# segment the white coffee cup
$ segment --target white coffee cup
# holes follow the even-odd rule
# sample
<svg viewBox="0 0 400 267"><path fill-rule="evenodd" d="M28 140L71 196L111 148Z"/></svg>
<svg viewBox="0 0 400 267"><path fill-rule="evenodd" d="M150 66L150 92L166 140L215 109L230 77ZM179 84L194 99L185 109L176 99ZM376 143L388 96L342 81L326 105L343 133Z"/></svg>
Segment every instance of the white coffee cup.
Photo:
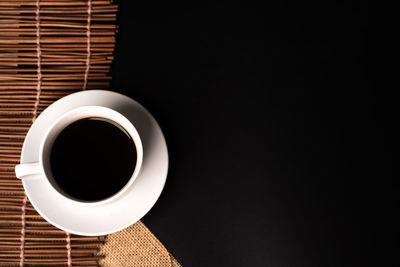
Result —
<svg viewBox="0 0 400 267"><path fill-rule="evenodd" d="M139 134L134 126L128 119L118 112L109 108L98 106L85 106L76 108L64 114L49 127L42 140L39 153L39 161L20 164L16 166L15 170L17 178L24 179L46 179L49 184L63 196L86 205L97 205L114 200L124 193L133 183L140 171L143 158L143 152L142 143ZM69 196L56 183L52 174L50 163L50 154L52 146L56 138L64 128L76 121L86 118L93 118L91 117L105 119L113 122L119 125L128 133L135 144L137 154L135 168L131 177L123 188L115 194L105 199L97 201L85 201L73 198Z"/></svg>
<svg viewBox="0 0 400 267"><path fill-rule="evenodd" d="M21 162L15 169L17 177L21 179L26 193L30 201L39 214L49 222L59 228L72 233L81 235L92 236L109 234L125 228L139 220L153 207L161 193L165 184L168 168L168 153L165 139L159 126L151 114L141 105L128 97L114 92L101 90L90 90L71 94L57 101L44 110L31 127L25 139L21 155ZM128 133L134 142L137 153L136 166L130 179L118 192L108 198L97 201L86 201L75 199L67 194L55 183L50 166L50 154L52 145L60 132L70 124L81 119L90 117L103 118L119 125Z"/></svg>

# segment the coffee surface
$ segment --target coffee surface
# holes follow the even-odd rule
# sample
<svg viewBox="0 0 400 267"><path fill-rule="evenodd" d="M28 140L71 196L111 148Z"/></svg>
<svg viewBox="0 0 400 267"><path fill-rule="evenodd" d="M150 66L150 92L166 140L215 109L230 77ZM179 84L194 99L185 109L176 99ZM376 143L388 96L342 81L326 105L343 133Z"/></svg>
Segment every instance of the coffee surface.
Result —
<svg viewBox="0 0 400 267"><path fill-rule="evenodd" d="M55 184L66 194L76 199L86 201L98 201L109 197L117 193L124 187L131 177L135 169L137 157L137 153L135 145L129 134L120 126L112 121L100 118L86 118L77 121L67 126L57 137L51 149L50 164Z"/></svg>

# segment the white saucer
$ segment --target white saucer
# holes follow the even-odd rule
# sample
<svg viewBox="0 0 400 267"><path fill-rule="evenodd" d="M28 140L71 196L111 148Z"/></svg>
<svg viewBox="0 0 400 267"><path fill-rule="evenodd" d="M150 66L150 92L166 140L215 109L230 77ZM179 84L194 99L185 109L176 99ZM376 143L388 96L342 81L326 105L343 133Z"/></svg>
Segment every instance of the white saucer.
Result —
<svg viewBox="0 0 400 267"><path fill-rule="evenodd" d="M90 90L71 94L57 101L44 110L31 127L24 142L21 157L21 163L39 162L39 149L43 136L50 125L63 114L75 108L86 106L101 106L111 108L122 114L132 122L140 134L144 149L142 167L132 187L130 187L127 193L114 201L99 205L91 206L86 206L76 201L69 200L56 192L45 179L23 179L23 185L29 200L42 217L52 224L61 229L74 234L90 236L104 235L124 229L142 218L153 206L162 192L166 180L168 168L168 155L166 143L160 127L150 113L141 105L128 97L111 91L95 90Z"/></svg>

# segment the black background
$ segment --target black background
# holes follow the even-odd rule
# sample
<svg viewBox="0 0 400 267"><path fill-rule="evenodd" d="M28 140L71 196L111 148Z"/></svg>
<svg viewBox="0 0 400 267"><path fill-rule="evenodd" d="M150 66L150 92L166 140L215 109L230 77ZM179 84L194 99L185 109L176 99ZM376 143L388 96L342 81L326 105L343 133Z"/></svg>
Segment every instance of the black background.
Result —
<svg viewBox="0 0 400 267"><path fill-rule="evenodd" d="M388 246L381 238L384 234L378 223L387 219L383 207L391 202L391 195L385 191L390 185L392 161L386 150L388 134L384 126L390 122L390 105L384 103L373 81L371 21L372 7L365 1L318 2L280 1L257 3L246 1L127 1L120 1L116 56L112 71L113 80L112 89L127 95L142 103L157 119L166 136L170 157L170 168L165 190L154 208L143 218L144 222L183 266L377 266L383 263L378 251Z"/></svg>

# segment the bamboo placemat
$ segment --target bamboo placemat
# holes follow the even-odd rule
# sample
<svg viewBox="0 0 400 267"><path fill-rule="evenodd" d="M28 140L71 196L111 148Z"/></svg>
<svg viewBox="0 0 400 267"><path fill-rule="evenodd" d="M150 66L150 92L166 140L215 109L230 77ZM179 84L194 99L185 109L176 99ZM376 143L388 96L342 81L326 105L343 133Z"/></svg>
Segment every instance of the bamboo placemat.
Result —
<svg viewBox="0 0 400 267"><path fill-rule="evenodd" d="M108 89L110 81L109 71L113 56L117 28L115 24L117 7L111 0L47 0L27 1L11 0L0 2L0 266L166 266L176 267L180 265L143 223L139 222L124 230L106 237L86 237L70 234L54 227L44 220L35 210L26 196L20 180L15 177L14 168L18 163L25 135L36 118L48 105L64 96L77 91L92 89Z"/></svg>
<svg viewBox="0 0 400 267"><path fill-rule="evenodd" d="M108 74L113 57L115 42L117 5L106 0L72 1L59 0L15 1L0 1L0 266L7 266L63 266L98 266L98 250L105 237L85 237L69 234L50 225L35 211L26 196L20 181L14 176L14 166L18 163L24 138L31 124L44 108L61 97L80 90L93 89L108 89L111 78Z"/></svg>

